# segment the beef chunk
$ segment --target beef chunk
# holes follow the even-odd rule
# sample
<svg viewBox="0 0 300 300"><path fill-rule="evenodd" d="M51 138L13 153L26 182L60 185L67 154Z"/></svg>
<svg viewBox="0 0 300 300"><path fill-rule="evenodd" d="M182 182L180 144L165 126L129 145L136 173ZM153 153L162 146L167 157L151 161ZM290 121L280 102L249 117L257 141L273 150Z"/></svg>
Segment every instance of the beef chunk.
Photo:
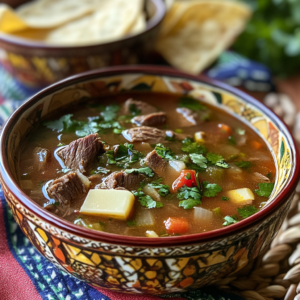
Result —
<svg viewBox="0 0 300 300"><path fill-rule="evenodd" d="M148 167L149 167L157 174L161 177L163 177L166 171L167 166L168 164L162 157L157 154L156 150L151 151L153 152L148 153L148 154L145 159L145 162Z"/></svg>
<svg viewBox="0 0 300 300"><path fill-rule="evenodd" d="M158 110L154 107L145 102L131 99L128 99L124 104L124 113L127 114L132 114L132 113L131 109L140 111L140 114L144 115L153 113L157 111Z"/></svg>
<svg viewBox="0 0 300 300"><path fill-rule="evenodd" d="M34 150L36 163L38 170L40 170L44 168L50 160L51 156L50 151L48 149L39 147L36 147Z"/></svg>
<svg viewBox="0 0 300 300"><path fill-rule="evenodd" d="M57 153L61 157L64 162L65 166L73 170L80 169L81 173L85 173L87 168L89 168L96 159L98 155L104 152L102 143L99 138L97 133L91 134L83 138L78 139L72 142Z"/></svg>
<svg viewBox="0 0 300 300"><path fill-rule="evenodd" d="M79 177L76 172L70 172L63 176L55 180L54 180L48 185L47 190L49 197L54 199L61 204L65 205L69 205L70 201L77 199L80 196L86 193L86 189L84 185Z"/></svg>
<svg viewBox="0 0 300 300"><path fill-rule="evenodd" d="M157 113L153 113L145 115L137 116L132 119L131 122L134 123L139 126L152 126L161 125L166 123L166 113L162 112L155 112Z"/></svg>
<svg viewBox="0 0 300 300"><path fill-rule="evenodd" d="M151 142L155 143L160 142L165 140L166 135L165 131L156 128L143 126L142 127L138 127L129 129L122 132L124 138L131 142L144 142L146 141L151 143Z"/></svg>
<svg viewBox="0 0 300 300"><path fill-rule="evenodd" d="M130 190L138 189L142 180L146 177L145 176L141 174L133 174L135 173L128 174L124 172L120 171L122 172L115 172L111 174L103 180L103 182L95 187L95 188L114 189L118 189L122 188L132 191Z"/></svg>
<svg viewBox="0 0 300 300"><path fill-rule="evenodd" d="M180 107L181 108L177 108L176 111L177 112L179 116L177 120L178 120L178 126L181 127L187 127L197 125L197 120L196 122L197 115L198 114L189 109Z"/></svg>

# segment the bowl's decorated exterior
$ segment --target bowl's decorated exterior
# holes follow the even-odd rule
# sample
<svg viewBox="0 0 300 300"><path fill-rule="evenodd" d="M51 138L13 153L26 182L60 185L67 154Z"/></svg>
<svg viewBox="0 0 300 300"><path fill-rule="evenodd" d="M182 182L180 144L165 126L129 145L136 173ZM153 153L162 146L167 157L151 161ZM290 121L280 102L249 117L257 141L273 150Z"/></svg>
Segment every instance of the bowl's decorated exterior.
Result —
<svg viewBox="0 0 300 300"><path fill-rule="evenodd" d="M211 284L215 281L239 270L267 248L279 229L288 210L299 175L298 156L294 143L287 129L277 117L261 104L244 94L221 84L205 79L184 74L168 68L150 67L118 67L73 77L44 90L19 108L9 120L3 130L1 138L1 184L8 203L17 222L27 237L41 253L58 267L95 286L131 293L150 293L155 294L181 291ZM17 153L19 145L37 123L46 115L64 106L84 101L88 97L120 93L124 90L143 90L149 92L165 92L187 94L208 102L225 110L239 118L255 130L265 139L276 161L278 173L273 194L262 210L254 215L236 224L206 233L175 237L151 238L120 236L83 228L63 220L40 207L36 204L17 187L17 174L16 170L18 159Z"/></svg>
<svg viewBox="0 0 300 300"><path fill-rule="evenodd" d="M73 46L62 47L47 45L38 42L17 38L7 35L0 34L0 64L25 88L35 89L42 88L67 77L78 73L108 66L140 63L145 61L148 55L153 48L158 34L159 27L165 14L165 8L163 0L147 0L148 5L146 6L147 14L151 17L147 23L147 29L141 33L123 38L112 42L87 46ZM6 1L9 5L11 1ZM22 3L29 1L23 0Z"/></svg>

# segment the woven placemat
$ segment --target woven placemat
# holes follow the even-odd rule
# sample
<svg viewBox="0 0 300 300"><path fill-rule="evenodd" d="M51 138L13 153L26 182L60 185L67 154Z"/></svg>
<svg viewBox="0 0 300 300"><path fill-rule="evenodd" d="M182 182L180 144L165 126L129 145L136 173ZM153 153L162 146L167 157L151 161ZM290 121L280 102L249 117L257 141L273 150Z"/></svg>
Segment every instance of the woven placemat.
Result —
<svg viewBox="0 0 300 300"><path fill-rule="evenodd" d="M216 285L221 289L235 293L243 297L248 300L270 300L275 299L294 300L300 300L300 200L300 182L299 182L287 217L273 242L268 250L246 266L232 277L228 277L217 282ZM297 113L297 109L293 102L287 95L271 93L267 95L263 102L283 119L290 128L297 142L298 148L300 148L300 112Z"/></svg>

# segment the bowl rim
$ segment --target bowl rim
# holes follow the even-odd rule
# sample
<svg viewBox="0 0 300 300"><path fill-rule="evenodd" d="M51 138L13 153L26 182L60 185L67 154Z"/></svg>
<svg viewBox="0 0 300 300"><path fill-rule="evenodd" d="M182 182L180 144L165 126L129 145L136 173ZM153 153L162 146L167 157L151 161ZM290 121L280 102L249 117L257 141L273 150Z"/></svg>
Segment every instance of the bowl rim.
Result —
<svg viewBox="0 0 300 300"><path fill-rule="evenodd" d="M83 73L67 78L52 85L44 89L31 97L16 110L9 118L4 125L1 133L0 142L0 165L2 178L9 190L25 207L39 218L62 230L80 237L87 238L99 242L120 245L144 247L166 247L209 242L215 240L223 239L246 230L258 224L268 217L277 209L293 194L297 184L300 173L300 168L299 164L300 160L299 153L294 140L288 128L281 119L274 114L271 110L257 100L243 92L226 84L206 77L202 75L192 75L164 66L143 65L137 66L126 66L108 67ZM290 146L294 161L293 170L290 179L286 185L273 200L268 206L251 216L235 224L211 231L200 233L181 236L151 238L119 235L110 233L97 231L78 226L51 213L36 203L19 188L9 169L8 158L6 152L6 146L9 135L15 123L24 112L41 99L71 85L94 79L101 79L101 77L118 76L132 73L145 74L171 77L197 81L204 83L231 93L256 107L272 120L285 135Z"/></svg>
<svg viewBox="0 0 300 300"><path fill-rule="evenodd" d="M163 0L149 0L154 4L156 8L156 12L153 16L147 23L146 29L141 32L137 34L130 34L126 35L122 38L114 41L103 43L93 44L89 45L75 46L50 45L36 41L28 39L19 38L8 34L0 34L0 43L4 43L8 44L12 46L16 46L26 48L35 48L38 50L52 50L61 51L75 49L79 51L89 50L90 51L96 49L100 47L106 48L107 47L113 47L120 43L131 41L137 38L141 37L145 34L149 32L160 24L163 20L166 14L166 6Z"/></svg>

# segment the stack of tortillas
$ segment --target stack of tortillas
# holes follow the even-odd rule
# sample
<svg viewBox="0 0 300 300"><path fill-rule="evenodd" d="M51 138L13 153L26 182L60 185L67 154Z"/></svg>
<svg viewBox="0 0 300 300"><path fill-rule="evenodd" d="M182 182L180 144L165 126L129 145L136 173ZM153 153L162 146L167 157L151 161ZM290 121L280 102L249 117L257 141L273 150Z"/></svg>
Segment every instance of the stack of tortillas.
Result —
<svg viewBox="0 0 300 300"><path fill-rule="evenodd" d="M0 4L0 32L23 38L38 40L48 44L74 46L108 42L119 39L128 34L135 34L143 31L146 27L146 19L143 10L143 0L84 0L80 1L68 0L37 0L23 5L19 7L14 11L8 6L4 4Z"/></svg>
<svg viewBox="0 0 300 300"><path fill-rule="evenodd" d="M248 6L244 5L239 2L226 0L178 0L173 3L163 22L159 38L156 47L157 51L173 66L187 72L198 74L212 63L220 54L224 50L232 44L234 40L243 30L247 21L251 15L251 11Z"/></svg>

